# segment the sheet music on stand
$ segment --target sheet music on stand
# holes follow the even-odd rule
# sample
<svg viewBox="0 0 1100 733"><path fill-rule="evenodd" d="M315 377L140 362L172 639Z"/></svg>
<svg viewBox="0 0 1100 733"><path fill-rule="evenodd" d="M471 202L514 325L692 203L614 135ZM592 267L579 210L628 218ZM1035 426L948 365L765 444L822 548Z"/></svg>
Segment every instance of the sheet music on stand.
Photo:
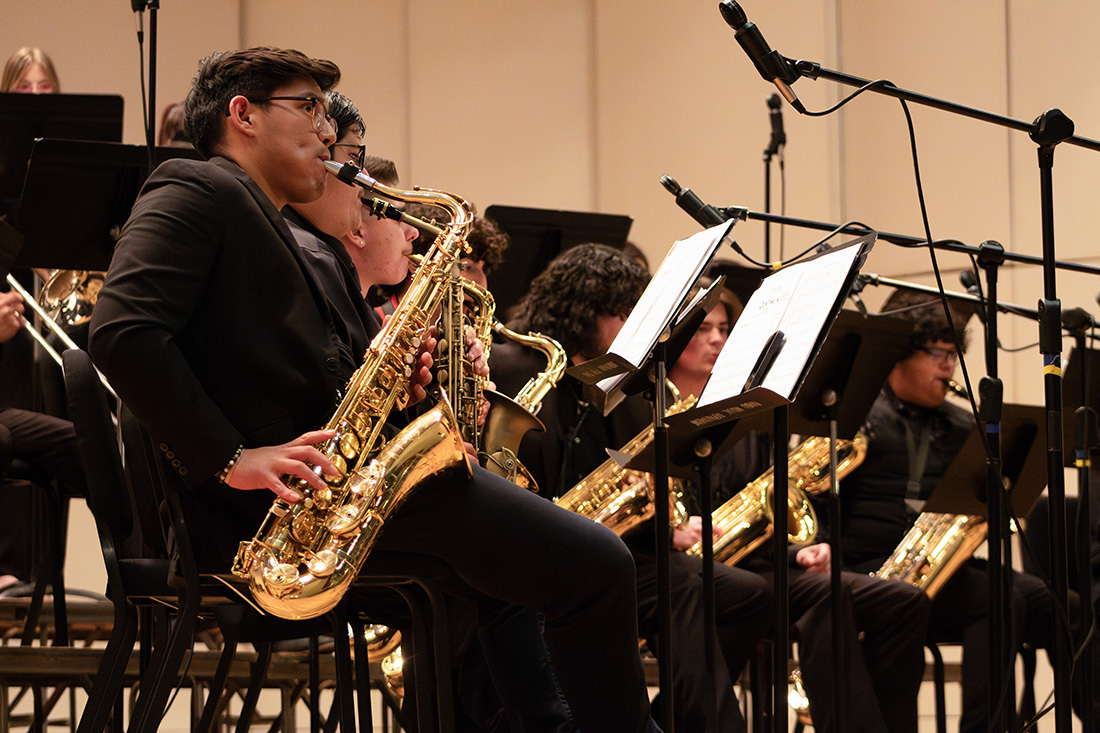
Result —
<svg viewBox="0 0 1100 733"><path fill-rule="evenodd" d="M602 400L604 415L621 400L622 394L615 395L626 374L637 370L643 365L667 327L691 312L694 305L710 294L709 289L697 294L685 305L684 300L706 268L736 222L732 220L678 241L673 245L606 353L567 370L570 375L587 385L596 385L609 399Z"/></svg>
<svg viewBox="0 0 1100 733"><path fill-rule="evenodd" d="M696 407L665 420L670 426L695 430L793 402L845 299L852 281L873 245L876 233L870 234L781 269L766 278L750 298L717 360Z"/></svg>

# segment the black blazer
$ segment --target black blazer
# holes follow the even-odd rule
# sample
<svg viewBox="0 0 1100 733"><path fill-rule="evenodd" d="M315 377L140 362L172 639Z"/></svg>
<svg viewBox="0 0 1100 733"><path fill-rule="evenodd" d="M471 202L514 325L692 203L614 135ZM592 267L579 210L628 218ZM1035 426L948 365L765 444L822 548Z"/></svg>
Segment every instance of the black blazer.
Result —
<svg viewBox="0 0 1100 733"><path fill-rule="evenodd" d="M282 217L258 186L230 160L215 158L210 161L172 160L160 166L145 184L121 236L93 316L90 343L93 359L147 430L186 488L195 490L189 501L209 536L210 547L194 542L207 556L227 563L239 541L250 538L273 498L269 491L230 491L214 478L241 443L246 447L281 444L326 423L350 374L340 360L340 344L328 302L304 264L298 245Z"/></svg>

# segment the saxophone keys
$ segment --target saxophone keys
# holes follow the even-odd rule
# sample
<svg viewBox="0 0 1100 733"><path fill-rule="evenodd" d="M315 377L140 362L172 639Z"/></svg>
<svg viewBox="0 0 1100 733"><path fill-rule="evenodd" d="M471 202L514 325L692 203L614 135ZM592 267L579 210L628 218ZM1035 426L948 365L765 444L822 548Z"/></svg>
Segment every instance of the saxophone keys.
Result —
<svg viewBox="0 0 1100 733"><path fill-rule="evenodd" d="M354 460L359 454L361 444L357 435L351 431L340 435L338 446L341 455L349 460Z"/></svg>
<svg viewBox="0 0 1100 733"><path fill-rule="evenodd" d="M329 485L338 485L343 479L346 474L347 465L342 455L334 454L328 457L330 461L336 469L336 473L331 475L326 474L322 477Z"/></svg>
<svg viewBox="0 0 1100 733"><path fill-rule="evenodd" d="M357 533L359 529L359 520L361 512L357 506L348 504L340 507L333 511L326 520L326 527L331 534L338 536L345 536L351 534Z"/></svg>
<svg viewBox="0 0 1100 733"><path fill-rule="evenodd" d="M275 563L264 568L262 573L266 583L278 590L285 590L293 586L298 582L300 575L296 567L286 563Z"/></svg>
<svg viewBox="0 0 1100 733"><path fill-rule="evenodd" d="M303 545L307 545L311 543L316 531L316 526L317 522L313 513L309 512L299 512L294 517L291 523L291 530L297 542Z"/></svg>
<svg viewBox="0 0 1100 733"><path fill-rule="evenodd" d="M333 493L331 488L327 487L322 490L314 489L311 496L313 505L318 511L325 511L331 504L333 497Z"/></svg>
<svg viewBox="0 0 1100 733"><path fill-rule="evenodd" d="M325 549L316 554L313 559L309 562L308 566L311 573L314 577L321 578L327 577L333 574L336 569L339 559L335 552L329 549Z"/></svg>

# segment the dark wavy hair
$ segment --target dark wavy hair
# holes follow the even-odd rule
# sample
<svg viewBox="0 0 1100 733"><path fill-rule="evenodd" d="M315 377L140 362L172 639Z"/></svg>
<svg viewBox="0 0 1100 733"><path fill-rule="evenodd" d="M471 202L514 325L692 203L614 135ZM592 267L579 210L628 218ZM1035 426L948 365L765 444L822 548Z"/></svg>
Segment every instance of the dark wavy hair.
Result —
<svg viewBox="0 0 1100 733"><path fill-rule="evenodd" d="M625 317L629 314L648 282L649 276L642 265L620 250L601 244L581 244L567 250L556 258L532 282L530 292L511 312L522 330L539 332L559 341L569 354L589 358L596 356L592 351L597 318L605 315Z"/></svg>
<svg viewBox="0 0 1100 733"><path fill-rule="evenodd" d="M357 105L344 95L336 91L327 91L324 96L329 115L336 124L336 141L340 140L350 132L356 132L361 138L365 133L365 125Z"/></svg>
<svg viewBox="0 0 1100 733"><path fill-rule="evenodd" d="M199 153L208 158L214 155L224 136L224 121L230 100L238 94L251 99L266 98L289 79L300 76L313 77L323 93L332 89L340 80L340 69L331 61L311 58L296 50L267 47L255 47L249 49L217 53L203 59L195 76L185 102L185 125L187 133Z"/></svg>
<svg viewBox="0 0 1100 733"><path fill-rule="evenodd" d="M881 308L882 313L914 324L914 329L909 338L909 348L901 358L905 358L930 343L936 341L955 342L956 338L964 353L968 346L969 336L966 327L967 322L973 314L973 310L964 305L952 304L950 315L955 328L951 327L940 298L935 294L899 289L893 292Z"/></svg>

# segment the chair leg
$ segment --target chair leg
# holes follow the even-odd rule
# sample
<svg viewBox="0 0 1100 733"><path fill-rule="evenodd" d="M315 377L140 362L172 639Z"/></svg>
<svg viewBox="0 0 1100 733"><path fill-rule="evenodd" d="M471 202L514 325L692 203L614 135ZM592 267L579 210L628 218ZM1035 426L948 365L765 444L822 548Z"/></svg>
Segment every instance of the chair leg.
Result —
<svg viewBox="0 0 1100 733"><path fill-rule="evenodd" d="M117 613L111 635L108 641L78 726L78 733L98 733L104 729L113 708L116 708L122 689L126 667L132 653L137 632L137 611L126 603L124 608ZM117 709L115 725L121 727L121 709Z"/></svg>
<svg viewBox="0 0 1100 733"><path fill-rule="evenodd" d="M354 641L355 685L358 702L359 727L360 733L373 733L373 715L368 653L367 646L364 635L364 624L361 616L356 614L350 619Z"/></svg>
<svg viewBox="0 0 1100 733"><path fill-rule="evenodd" d="M177 680L184 655L190 647L197 619L198 598L192 599L184 597L162 650L158 650L151 661L149 673L143 676L142 686L128 731L132 733L155 733L164 714L167 701Z"/></svg>
<svg viewBox="0 0 1100 733"><path fill-rule="evenodd" d="M257 652L258 656L256 661L252 666L249 685L242 706L236 729L236 733L247 733L252 716L255 710L259 695L263 688L263 685L272 656L273 646L271 642L252 643Z"/></svg>
<svg viewBox="0 0 1100 733"><path fill-rule="evenodd" d="M937 733L946 733L947 726L946 719L945 684L946 685L944 663L937 644L930 642L925 646L930 652L933 659L933 670L935 693L936 717L936 727Z"/></svg>
<svg viewBox="0 0 1100 733"><path fill-rule="evenodd" d="M224 637L223 647L215 674L209 685L206 702L203 708L197 728L198 733L209 733L212 729L217 714L220 707L221 698L225 688L225 684L237 647L237 640Z"/></svg>
<svg viewBox="0 0 1100 733"><path fill-rule="evenodd" d="M355 687L353 679L354 673L351 660L351 645L348 637L346 615L342 606L331 614L333 621L335 662L336 670L336 683L335 694L339 699L339 712L340 726L342 733L354 733L355 727L355 704L354 699Z"/></svg>

